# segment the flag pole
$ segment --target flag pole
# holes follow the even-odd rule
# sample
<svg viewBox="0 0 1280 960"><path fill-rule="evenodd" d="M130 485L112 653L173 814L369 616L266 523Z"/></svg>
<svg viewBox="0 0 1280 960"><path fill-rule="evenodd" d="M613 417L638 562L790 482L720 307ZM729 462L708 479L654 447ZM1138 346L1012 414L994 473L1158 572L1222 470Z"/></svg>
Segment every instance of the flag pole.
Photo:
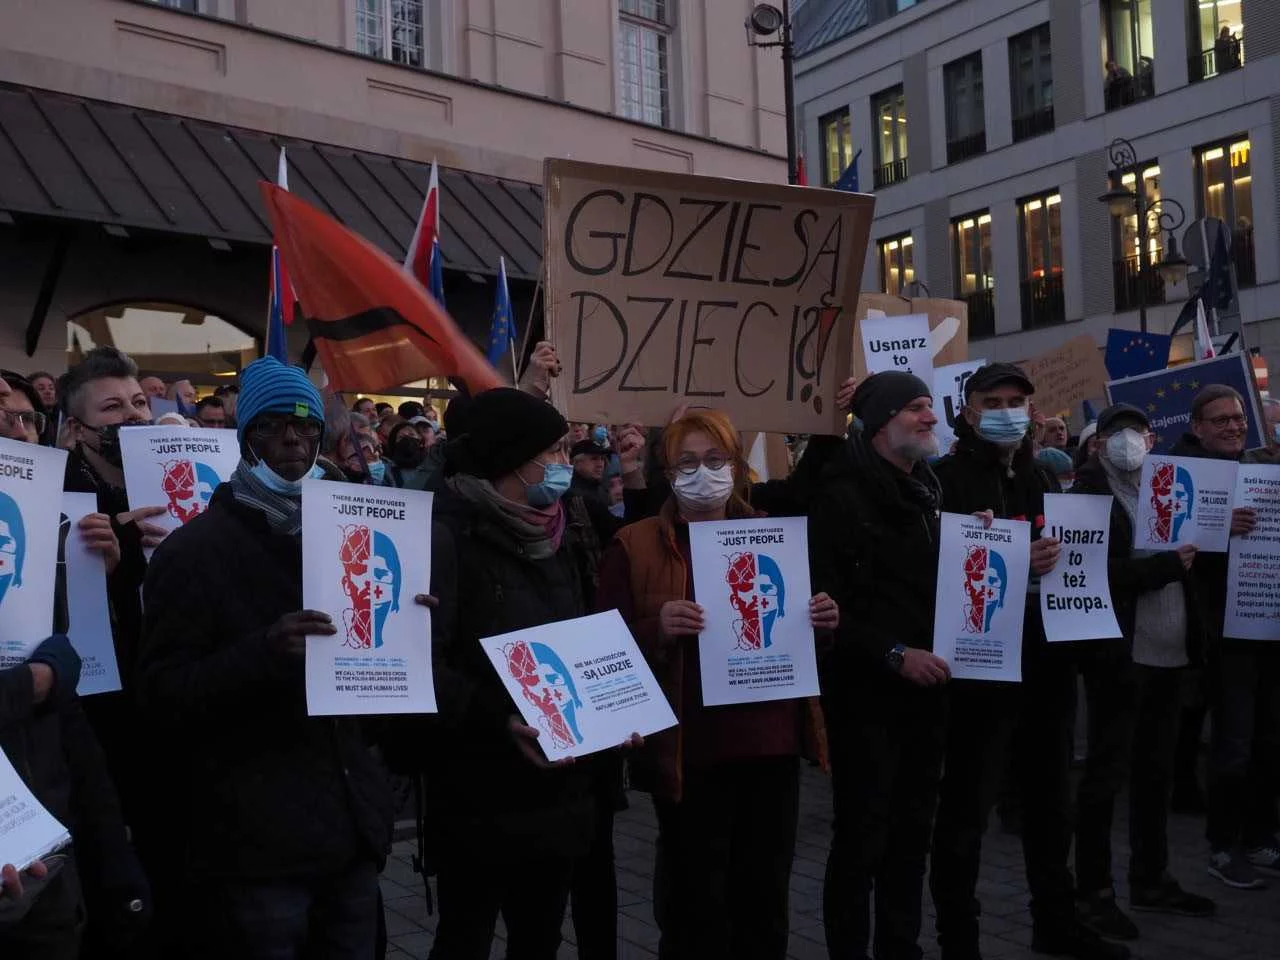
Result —
<svg viewBox="0 0 1280 960"><path fill-rule="evenodd" d="M521 340L521 345L517 356L522 359L526 354L531 333L534 314L543 283L543 273L540 268L530 307L529 314ZM545 321L544 323L544 338L545 336Z"/></svg>

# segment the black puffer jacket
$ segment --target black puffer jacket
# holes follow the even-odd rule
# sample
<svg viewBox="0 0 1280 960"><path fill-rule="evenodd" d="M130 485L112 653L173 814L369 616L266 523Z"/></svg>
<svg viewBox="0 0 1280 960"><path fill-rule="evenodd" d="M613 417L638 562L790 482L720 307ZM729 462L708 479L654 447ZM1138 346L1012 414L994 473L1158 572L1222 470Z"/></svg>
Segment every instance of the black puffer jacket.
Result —
<svg viewBox="0 0 1280 960"><path fill-rule="evenodd" d="M262 514L237 502L226 483L217 490L207 511L168 537L154 555L144 589L145 623L138 671L140 700L146 722L167 737L147 760L167 775L171 841L180 847L181 868L188 879L276 880L311 876L344 868L356 860L383 860L390 846L393 807L385 778L373 762L356 720L307 717L303 659L276 656L266 644L266 632L281 616L301 609L301 539L271 532Z"/></svg>
<svg viewBox="0 0 1280 960"><path fill-rule="evenodd" d="M1133 555L1134 528L1129 516L1117 498L1113 497L1110 513L1108 576L1113 607L1127 647L1131 654L1135 628L1137 600L1141 594L1161 589L1169 584L1182 581L1187 619L1187 655L1193 664L1198 662L1203 652L1204 630L1193 576L1189 576L1176 552L1167 551L1140 558ZM1113 495L1108 477L1097 456L1088 460L1077 473L1071 494ZM1205 555L1198 555L1193 566L1200 563ZM1089 641L1093 644L1107 641Z"/></svg>
<svg viewBox="0 0 1280 960"><path fill-rule="evenodd" d="M518 752L507 731L507 720L518 712L478 639L585 615L581 574L569 542L547 560L531 560L508 534L455 495L444 491L435 499L432 547L432 593L440 599L432 618L432 658L440 714L426 724L425 752L429 810L427 824L441 831L432 842L519 849L528 856L541 852L572 855L584 851L591 826L592 804L587 763L547 770L536 766Z"/></svg>

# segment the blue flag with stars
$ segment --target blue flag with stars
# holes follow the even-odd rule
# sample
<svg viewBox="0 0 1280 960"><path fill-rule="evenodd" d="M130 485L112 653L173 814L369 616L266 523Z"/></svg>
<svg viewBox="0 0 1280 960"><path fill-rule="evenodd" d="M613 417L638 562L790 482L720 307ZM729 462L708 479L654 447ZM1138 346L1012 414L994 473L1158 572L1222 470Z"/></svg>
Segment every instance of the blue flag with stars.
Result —
<svg viewBox="0 0 1280 960"><path fill-rule="evenodd" d="M1167 453L1190 428L1190 407L1195 395L1208 384L1225 384L1234 388L1245 398L1246 414L1249 421L1245 448L1252 449L1265 445L1261 429L1262 419L1249 365L1250 358L1244 353L1233 353L1107 383L1107 392L1111 403L1129 403L1147 412L1155 438L1154 452Z"/></svg>
<svg viewBox="0 0 1280 960"><path fill-rule="evenodd" d="M497 283L495 305L490 328L486 355L490 364L499 370L502 363L513 364L511 350L516 338L515 323L511 305L505 268L505 258L500 258L500 271Z"/></svg>
<svg viewBox="0 0 1280 960"><path fill-rule="evenodd" d="M1173 337L1167 335L1112 328L1108 332L1104 361L1107 371L1113 379L1123 379L1167 368Z"/></svg>

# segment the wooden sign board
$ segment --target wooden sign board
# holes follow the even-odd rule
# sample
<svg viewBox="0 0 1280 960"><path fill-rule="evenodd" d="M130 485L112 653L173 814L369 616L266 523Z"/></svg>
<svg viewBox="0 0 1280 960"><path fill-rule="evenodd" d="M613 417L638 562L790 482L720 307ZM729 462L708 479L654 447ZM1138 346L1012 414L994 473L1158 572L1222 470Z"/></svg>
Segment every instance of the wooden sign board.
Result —
<svg viewBox="0 0 1280 960"><path fill-rule="evenodd" d="M934 368L962 362L968 359L967 302L938 298L903 298L881 293L862 293L859 298L856 316L852 363L852 375L861 380L868 374L862 348L861 322L867 316L903 316L915 314L928 314L932 339Z"/></svg>
<svg viewBox="0 0 1280 960"><path fill-rule="evenodd" d="M1094 400L1107 397L1106 385L1109 379L1101 350L1090 335L1084 334L1021 365L1036 389L1033 399L1037 410L1047 416L1056 416L1069 413L1085 400Z"/></svg>
<svg viewBox="0 0 1280 960"><path fill-rule="evenodd" d="M843 433L844 418L833 402L841 382L849 376L857 295L874 206L872 197L844 192L648 171L548 158L545 169L547 330L566 369L553 383L552 402L573 421L664 425L680 403L725 410L739 429L783 433Z"/></svg>

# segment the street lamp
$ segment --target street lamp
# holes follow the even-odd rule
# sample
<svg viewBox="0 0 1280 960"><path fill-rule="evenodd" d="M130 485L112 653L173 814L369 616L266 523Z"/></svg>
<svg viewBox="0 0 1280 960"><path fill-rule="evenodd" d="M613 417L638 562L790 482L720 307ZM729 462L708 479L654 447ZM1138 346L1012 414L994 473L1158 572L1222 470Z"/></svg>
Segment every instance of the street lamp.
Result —
<svg viewBox="0 0 1280 960"><path fill-rule="evenodd" d="M788 183L795 184L798 176L795 125L794 82L793 58L794 54L793 37L790 9L790 0L782 0L782 9L766 3L757 4L745 22L748 46L761 48L780 47L784 73L784 107L786 131ZM762 38L779 35L778 40L766 40Z"/></svg>
<svg viewBox="0 0 1280 960"><path fill-rule="evenodd" d="M1148 201L1143 193L1127 189L1123 184L1123 174L1132 173L1137 186L1141 176L1135 146L1125 138L1116 138L1108 147L1108 155L1113 167L1114 186L1098 198L1100 202L1107 204L1112 214L1119 218L1136 212L1139 244L1138 307L1141 333L1148 332L1146 276L1151 267L1148 245L1150 222L1154 218L1157 230L1167 232L1162 258L1156 269L1167 283L1180 283L1186 278L1188 262L1179 251L1174 233L1186 220L1185 208L1171 197Z"/></svg>

